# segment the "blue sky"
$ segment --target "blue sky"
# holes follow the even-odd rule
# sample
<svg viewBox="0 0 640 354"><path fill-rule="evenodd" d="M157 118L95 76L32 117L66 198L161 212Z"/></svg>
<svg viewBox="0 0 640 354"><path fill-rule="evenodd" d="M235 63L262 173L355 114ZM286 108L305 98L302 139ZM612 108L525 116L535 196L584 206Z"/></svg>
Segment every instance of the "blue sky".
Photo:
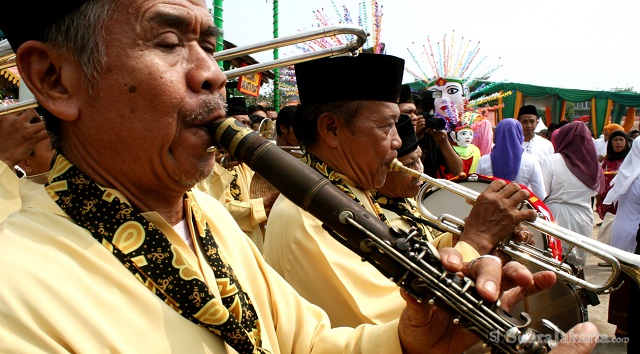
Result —
<svg viewBox="0 0 640 354"><path fill-rule="evenodd" d="M464 37L475 42L480 41L480 57L486 56L489 63L499 59L502 67L493 73L492 79L546 86L595 90L608 90L614 87L632 86L640 92L640 26L638 20L640 13L640 1L634 0L583 1L571 0L538 0L534 1L504 0L460 0L453 2L439 2L428 0L377 0L383 6L382 41L386 43L387 53L405 58L408 66L413 65L407 47L413 48L426 42L427 35L433 41L454 31L458 39ZM272 37L272 0L223 0L225 39L241 46L266 40ZM331 0L279 0L280 37L310 28L316 21L313 11L324 8L326 13L336 19ZM337 0L333 2L340 7L344 4L354 13L358 7L359 0ZM271 53L254 56L259 60L268 60ZM414 81L410 74L405 74L405 82Z"/></svg>

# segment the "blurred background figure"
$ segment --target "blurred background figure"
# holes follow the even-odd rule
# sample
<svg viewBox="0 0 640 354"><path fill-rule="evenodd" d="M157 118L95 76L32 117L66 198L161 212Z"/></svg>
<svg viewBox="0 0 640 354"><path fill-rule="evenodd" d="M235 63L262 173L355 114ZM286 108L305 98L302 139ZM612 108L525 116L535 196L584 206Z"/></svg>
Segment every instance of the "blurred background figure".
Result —
<svg viewBox="0 0 640 354"><path fill-rule="evenodd" d="M637 250L637 237L640 220L640 139L635 139L631 149L620 166L617 174L612 181L612 186L603 202L606 205L613 205L617 203L616 216L613 221L611 229L611 245L627 252L633 252ZM625 280L621 288L610 294L608 322L616 325L616 336L628 336L627 329L631 321L638 321L638 318L629 317L629 304L636 301L631 301L630 293L635 286L632 279L624 274L621 279ZM609 142L618 134L614 132L610 137Z"/></svg>
<svg viewBox="0 0 640 354"><path fill-rule="evenodd" d="M524 139L521 125L518 121L512 118L508 118L499 122L496 128L495 145L490 154L482 156L479 161L476 173L486 175L493 176L510 181L513 181L529 188L539 199L544 200L546 195L541 167L537 159L530 154L525 154L522 145Z"/></svg>
<svg viewBox="0 0 640 354"><path fill-rule="evenodd" d="M596 139L596 149L598 156L599 163L603 161L607 152L607 142L608 144L610 134L614 131L619 130L624 131L624 128L618 124L609 124L604 126L602 133L602 139Z"/></svg>
<svg viewBox="0 0 640 354"><path fill-rule="evenodd" d="M264 119L269 119L259 115L252 114L248 116L250 120L250 128L255 131L258 131L260 127L260 125Z"/></svg>
<svg viewBox="0 0 640 354"><path fill-rule="evenodd" d="M265 108L266 114L267 114L267 118L269 118L273 120L277 120L278 114L274 107L270 106Z"/></svg>
<svg viewBox="0 0 640 354"><path fill-rule="evenodd" d="M547 129L543 129L538 132L538 136L539 136L548 140L550 139L549 132L549 130Z"/></svg>
<svg viewBox="0 0 640 354"><path fill-rule="evenodd" d="M232 117L236 119L242 123L246 126L250 128L251 126L251 122L249 116L249 112L247 108L246 102L244 97L228 97L227 100L227 117Z"/></svg>
<svg viewBox="0 0 640 354"><path fill-rule="evenodd" d="M276 121L276 130L277 134L276 145L281 146L300 146L297 139L292 128L292 121L296 110L296 106L285 106L279 111Z"/></svg>
<svg viewBox="0 0 640 354"><path fill-rule="evenodd" d="M598 237L599 241L607 244L611 244L611 226L616 214L616 204L604 204L603 202L611 188L611 182L617 174L619 169L630 150L627 136L623 130L617 130L610 133L607 145L607 152L601 166L603 171L605 183L604 191L596 196L596 211L602 220ZM598 264L603 264L610 265L606 261Z"/></svg>
<svg viewBox="0 0 640 354"><path fill-rule="evenodd" d="M524 105L519 110L517 119L522 126L524 140L522 145L526 153L534 155L541 164L544 158L554 153L554 148L551 142L535 134L535 129L538 123L538 117L537 108L532 105Z"/></svg>
<svg viewBox="0 0 640 354"><path fill-rule="evenodd" d="M560 225L586 237L591 237L594 222L591 198L604 188L604 179L602 171L599 166L593 140L589 131L583 123L577 121L566 125L556 131L553 137L553 142L556 149L555 153L543 159L542 170L545 189L548 195L544 201L555 217L556 222ZM586 262L586 255L584 251L574 249L565 257L566 261L575 266L580 275Z"/></svg>
<svg viewBox="0 0 640 354"><path fill-rule="evenodd" d="M267 118L267 115L266 108L261 105L255 104L257 105L250 105L247 107L248 113L248 115L257 115Z"/></svg>

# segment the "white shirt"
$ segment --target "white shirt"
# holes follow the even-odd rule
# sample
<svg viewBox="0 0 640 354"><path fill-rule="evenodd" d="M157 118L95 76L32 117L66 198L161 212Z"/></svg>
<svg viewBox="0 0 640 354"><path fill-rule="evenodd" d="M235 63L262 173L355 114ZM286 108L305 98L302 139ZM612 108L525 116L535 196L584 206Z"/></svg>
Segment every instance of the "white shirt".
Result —
<svg viewBox="0 0 640 354"><path fill-rule="evenodd" d="M539 199L544 200L546 196L546 192L542 175L541 165L535 157L529 154L523 153L518 173L514 181L515 182L525 186L531 190ZM493 176L493 172L490 154L488 154L481 157L477 165L476 173L489 176Z"/></svg>
<svg viewBox="0 0 640 354"><path fill-rule="evenodd" d="M607 141L604 140L604 136L602 134L599 139L594 139L594 143L596 150L598 156L605 155L606 155L607 149Z"/></svg>
<svg viewBox="0 0 640 354"><path fill-rule="evenodd" d="M535 135L533 139L529 142L523 142L522 146L525 150L525 152L533 155L537 158L539 163L542 164L542 160L547 156L554 154L554 148L552 143L548 140L537 135Z"/></svg>

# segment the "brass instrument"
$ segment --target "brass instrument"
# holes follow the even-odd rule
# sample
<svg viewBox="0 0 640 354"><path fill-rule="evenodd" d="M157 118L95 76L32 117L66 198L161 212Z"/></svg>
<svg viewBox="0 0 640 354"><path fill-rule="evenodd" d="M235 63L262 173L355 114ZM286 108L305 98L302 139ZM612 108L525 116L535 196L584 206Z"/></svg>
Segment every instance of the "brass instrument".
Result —
<svg viewBox="0 0 640 354"><path fill-rule="evenodd" d="M584 236L538 217L535 221L523 221L524 225L556 238L572 247L578 247L611 265L611 273L607 280L601 284L594 284L573 275L569 266L550 257L545 256L544 251L530 245L515 242L508 239L498 244L497 248L523 264L533 264L543 269L552 271L560 278L575 285L600 294L608 293L617 289L620 285L618 279L621 271L625 272L640 285L640 256L626 252ZM464 227L464 221L454 216L446 214L438 216L432 215L421 202L428 191L434 188L441 188L465 198L470 201L475 201L480 193L462 186L451 181L435 178L403 166L399 161L395 160L391 163L390 169L396 171L407 173L426 182L421 188L417 198L419 211L426 219L439 225L442 229L460 235Z"/></svg>
<svg viewBox="0 0 640 354"><path fill-rule="evenodd" d="M475 291L474 281L448 272L442 267L437 250L429 243L418 238L416 230L406 231L388 227L385 223L374 217L364 208L333 185L320 174L233 118L216 120L207 127L214 141L236 158L247 164L291 201L320 220L335 239L378 269L381 273L420 301L444 305L457 314L453 323L462 326L484 340L485 345L504 353L545 353L556 345L550 336L540 335L529 326L531 319L526 313L521 313L518 320L499 308L499 303L488 303L481 299ZM562 332L550 323L548 327L561 336Z"/></svg>
<svg viewBox="0 0 640 354"><path fill-rule="evenodd" d="M214 58L218 61L223 61L251 54L326 37L330 37L345 34L355 35L355 38L350 42L346 44L325 49L256 64L230 70L224 72L228 79L230 79L253 73L267 71L276 68L283 67L297 63L326 57L347 54L354 55L361 46L366 42L368 35L365 30L360 27L344 24L346 25L330 26L289 36L281 37L253 45L244 47L238 47L225 50L216 53Z"/></svg>
<svg viewBox="0 0 640 354"><path fill-rule="evenodd" d="M269 118L264 118L261 122L258 130L258 134L264 138L268 140L275 141L277 137L276 130L276 122Z"/></svg>
<svg viewBox="0 0 640 354"><path fill-rule="evenodd" d="M3 106L0 106L0 116L14 113L22 111L29 109L38 107L39 105L35 99L27 100L12 104Z"/></svg>

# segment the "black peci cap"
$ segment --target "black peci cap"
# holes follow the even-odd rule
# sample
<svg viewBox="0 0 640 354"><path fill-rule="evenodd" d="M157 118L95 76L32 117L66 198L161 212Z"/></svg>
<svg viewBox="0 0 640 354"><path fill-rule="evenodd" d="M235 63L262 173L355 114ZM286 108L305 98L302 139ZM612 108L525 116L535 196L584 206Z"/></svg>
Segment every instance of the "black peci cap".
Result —
<svg viewBox="0 0 640 354"><path fill-rule="evenodd" d="M414 103L414 100L412 95L411 88L408 84L405 84L401 86L401 90L398 104L405 103Z"/></svg>
<svg viewBox="0 0 640 354"><path fill-rule="evenodd" d="M244 97L231 97L227 99L227 117L238 115L248 115L248 110L245 99Z"/></svg>
<svg viewBox="0 0 640 354"><path fill-rule="evenodd" d="M405 114L401 114L399 120L395 125L399 135L402 141L402 145L397 151L397 157L399 158L407 155L416 150L418 146L418 141L413 124L410 117Z"/></svg>
<svg viewBox="0 0 640 354"><path fill-rule="evenodd" d="M519 118L523 115L533 115L537 117L538 115L536 107L532 105L526 105L521 107L518 113L518 118Z"/></svg>
<svg viewBox="0 0 640 354"><path fill-rule="evenodd" d="M322 102L334 102L364 100L370 100L397 103L399 98L404 68L404 60L390 55L362 53L354 57L345 56L326 58L295 64L296 77L300 100L301 104L310 104Z"/></svg>
<svg viewBox="0 0 640 354"><path fill-rule="evenodd" d="M58 22L68 15L76 10L89 0L66 0L62 1L5 1L0 12L0 28L4 33L15 52L25 42L29 40L35 40L44 41L44 36L47 30L54 24Z"/></svg>

